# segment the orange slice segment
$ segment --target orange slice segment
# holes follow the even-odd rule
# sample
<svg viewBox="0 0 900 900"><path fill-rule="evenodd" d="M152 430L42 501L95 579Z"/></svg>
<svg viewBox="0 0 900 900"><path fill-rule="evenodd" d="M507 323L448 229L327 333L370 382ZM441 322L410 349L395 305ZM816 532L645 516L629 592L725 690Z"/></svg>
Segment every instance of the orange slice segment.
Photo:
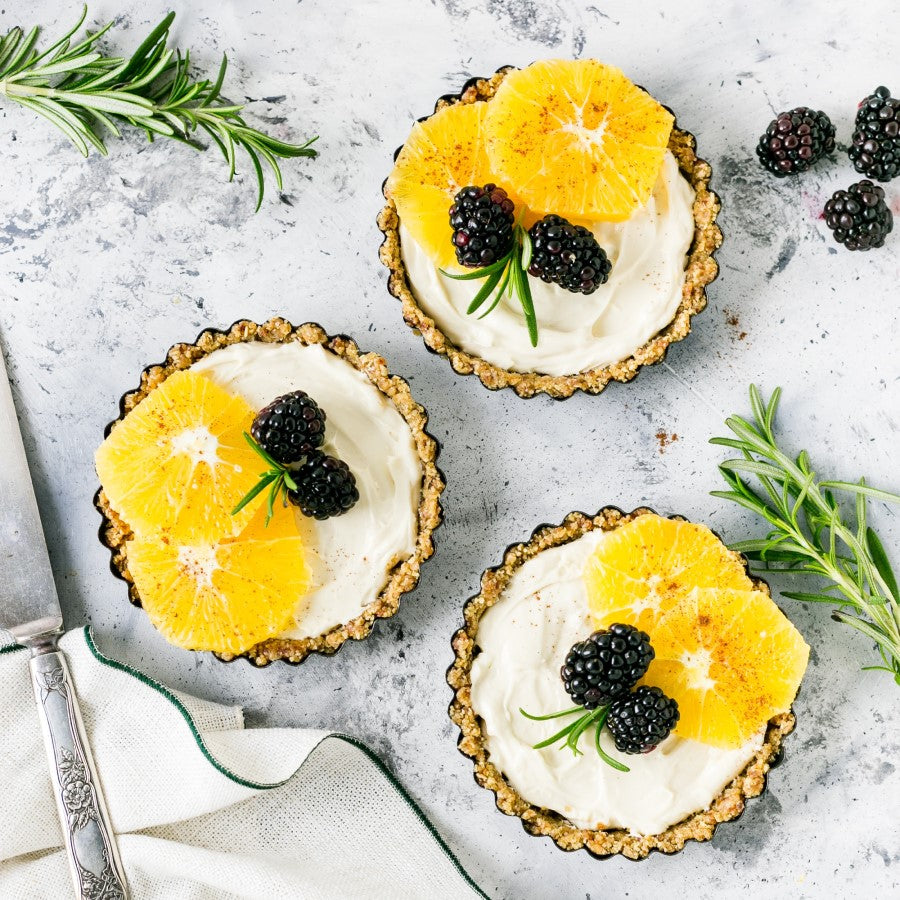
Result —
<svg viewBox="0 0 900 900"><path fill-rule="evenodd" d="M262 499L232 518L231 511L243 495L255 484L263 464L246 443L241 432L249 430L255 412L243 398L230 394L204 376L187 370L173 373L130 412L111 432L96 453L96 468L110 504L139 537L165 530L170 541L213 541L242 531Z"/></svg>
<svg viewBox="0 0 900 900"><path fill-rule="evenodd" d="M739 555L727 549L708 527L699 524L669 519L653 514L644 514L609 533L588 560L584 573L590 608L597 627L606 627L615 622L631 624L649 632L652 641L659 619L695 588L732 588L750 591L753 587Z"/></svg>
<svg viewBox="0 0 900 900"><path fill-rule="evenodd" d="M265 506L260 506L239 536L203 542L177 544L157 535L146 539L139 536L128 542L128 567L150 620L169 642L182 648L237 654L288 629L302 611L302 601L310 585L310 573L292 509L277 505L272 521L265 527Z"/></svg>
<svg viewBox="0 0 900 900"><path fill-rule="evenodd" d="M623 221L647 201L659 175L675 117L616 68L593 60L546 60L508 73L487 107L487 153L499 184L510 187L532 209L583 219Z"/></svg>
<svg viewBox="0 0 900 900"><path fill-rule="evenodd" d="M660 619L650 638L657 654L643 681L659 687L679 704L680 718L674 733L712 746L735 748L746 742L774 715L789 710L808 664L809 646L768 595L760 591L701 589L692 591Z"/></svg>
<svg viewBox="0 0 900 900"><path fill-rule="evenodd" d="M462 187L494 182L485 146L485 114L488 103L480 101L472 103L458 103L443 108L427 119L414 125L409 137L400 152L386 184L386 195L394 201L400 219L415 240L438 266L445 268L457 268L448 213L454 197ZM509 195L513 194L507 185L503 185Z"/></svg>

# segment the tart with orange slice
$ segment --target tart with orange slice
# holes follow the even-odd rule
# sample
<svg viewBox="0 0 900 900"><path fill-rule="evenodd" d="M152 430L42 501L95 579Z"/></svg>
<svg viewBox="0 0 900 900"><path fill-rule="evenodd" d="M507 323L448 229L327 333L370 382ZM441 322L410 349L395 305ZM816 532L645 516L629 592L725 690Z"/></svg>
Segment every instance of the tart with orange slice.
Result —
<svg viewBox="0 0 900 900"><path fill-rule="evenodd" d="M627 515L609 506L593 517L572 512L560 526L541 526L527 543L510 546L501 565L484 573L480 592L466 604L464 626L453 638L455 660L447 675L454 694L449 714L460 730L459 750L474 761L476 782L494 792L501 812L520 817L527 832L550 837L565 850L584 848L596 856L620 854L637 860L654 850L675 853L689 840L709 840L718 824L740 816L747 799L760 794L794 720L791 706L807 666L809 647L770 597L767 584L750 576L742 556L730 550L705 526L639 509Z"/></svg>
<svg viewBox="0 0 900 900"><path fill-rule="evenodd" d="M95 502L104 519L100 537L112 552L112 569L129 583L130 596L167 640L183 649L209 651L226 660L242 656L261 666L278 659L300 663L310 652L333 653L347 640L367 637L377 619L395 614L401 596L416 586L421 564L433 553L432 532L440 524L443 478L436 466L438 445L426 431L427 416L402 379L389 374L381 356L362 352L347 336L331 337L313 323L295 328L281 318L260 325L242 320L226 331L207 330L192 344L175 344L163 363L144 370L139 388L125 395L120 418L110 426L95 459L101 486Z"/></svg>
<svg viewBox="0 0 900 900"><path fill-rule="evenodd" d="M673 114L616 68L594 60L545 60L522 69L504 68L488 79L472 79L459 95L440 98L432 115L415 124L383 188L387 203L378 220L385 237L380 256L390 270L389 289L402 303L404 320L422 335L429 348L448 357L457 373L475 373L488 388L512 387L523 398L543 392L562 399L579 390L598 393L612 380L629 381L643 365L661 361L668 346L689 334L691 318L706 306L705 288L718 272L713 256L722 239L715 221L720 202L709 189L710 166L696 155L694 137L677 127Z"/></svg>

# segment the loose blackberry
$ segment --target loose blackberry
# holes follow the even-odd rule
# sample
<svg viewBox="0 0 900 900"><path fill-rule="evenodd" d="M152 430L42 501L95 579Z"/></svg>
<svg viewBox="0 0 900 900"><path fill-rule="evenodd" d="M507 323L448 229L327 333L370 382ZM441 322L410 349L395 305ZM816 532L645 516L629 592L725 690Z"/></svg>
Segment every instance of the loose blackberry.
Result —
<svg viewBox="0 0 900 900"><path fill-rule="evenodd" d="M855 127L848 153L857 171L868 177L881 181L888 181L900 173L900 98L893 98L887 87L881 86L861 102L855 121Z"/></svg>
<svg viewBox="0 0 900 900"><path fill-rule="evenodd" d="M565 688L575 702L589 710L606 705L614 698L631 689L646 671L655 654L646 633L626 624L612 624L609 629L596 631L587 640L575 644L568 652L561 673Z"/></svg>
<svg viewBox="0 0 900 900"><path fill-rule="evenodd" d="M293 504L298 505L304 515L320 520L340 515L351 509L359 499L359 494L354 476L346 463L323 453L313 453L300 468L291 474L297 486L297 490L288 490L288 497Z"/></svg>
<svg viewBox="0 0 900 900"><path fill-rule="evenodd" d="M588 228L574 225L559 215L548 215L534 224L528 232L534 247L528 272L548 283L552 281L570 292L590 294L607 281L612 267L605 252Z"/></svg>
<svg viewBox="0 0 900 900"><path fill-rule="evenodd" d="M778 178L806 171L826 154L835 149L835 128L826 113L799 106L792 110L780 113L769 125L759 140L756 150L757 155L762 165Z"/></svg>
<svg viewBox="0 0 900 900"><path fill-rule="evenodd" d="M643 685L631 692L612 701L606 722L619 752L634 754L650 752L669 735L679 719L678 703L667 696L659 688Z"/></svg>
<svg viewBox="0 0 900 900"><path fill-rule="evenodd" d="M251 435L264 450L278 462L286 465L298 462L321 446L324 440L326 415L314 400L301 389L278 397L257 414L251 426Z"/></svg>
<svg viewBox="0 0 900 900"><path fill-rule="evenodd" d="M468 186L463 188L454 196L454 202L449 211L450 223L453 229L452 239L458 262L463 266L477 268L491 264L505 255L512 247L514 220L514 205L504 189L488 183L482 187Z"/></svg>
<svg viewBox="0 0 900 900"><path fill-rule="evenodd" d="M882 246L893 225L893 216L885 201L885 191L866 179L852 185L846 190L837 190L826 203L824 213L826 224L832 229L835 240L845 245L847 249L864 251Z"/></svg>

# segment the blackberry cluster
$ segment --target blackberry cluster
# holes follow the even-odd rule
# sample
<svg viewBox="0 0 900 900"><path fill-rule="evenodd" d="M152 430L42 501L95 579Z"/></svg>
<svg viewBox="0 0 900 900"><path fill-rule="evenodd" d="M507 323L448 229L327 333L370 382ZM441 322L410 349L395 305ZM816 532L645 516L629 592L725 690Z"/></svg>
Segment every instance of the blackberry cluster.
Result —
<svg viewBox="0 0 900 900"><path fill-rule="evenodd" d="M299 469L291 473L297 489L288 491L288 496L291 502L299 507L304 515L320 520L340 515L352 508L359 499L359 493L354 476L345 462L322 453L313 453Z"/></svg>
<svg viewBox="0 0 900 900"><path fill-rule="evenodd" d="M845 245L847 249L864 251L882 246L893 225L893 216L885 200L885 190L866 179L852 185L846 190L837 190L827 202L824 209L825 221L833 233L835 240Z"/></svg>
<svg viewBox="0 0 900 900"><path fill-rule="evenodd" d="M278 397L258 413L251 426L251 437L279 466L274 470L282 473L276 484L285 489L283 478L288 474L297 485L297 490L287 490L287 498L307 516L323 519L342 514L351 508L360 499L354 477L347 464L320 451L325 438L326 414L306 392L299 390ZM300 468L289 468L301 463Z"/></svg>
<svg viewBox="0 0 900 900"><path fill-rule="evenodd" d="M650 752L670 734L680 717L677 702L664 694L661 689L644 685L612 702L606 721L617 749L622 753L635 754Z"/></svg>
<svg viewBox="0 0 900 900"><path fill-rule="evenodd" d="M453 229L452 239L460 265L473 268L487 266L503 257L512 248L514 220L514 205L505 191L494 184L464 187L455 195L453 204L449 209L450 224Z"/></svg>
<svg viewBox="0 0 900 900"><path fill-rule="evenodd" d="M826 113L799 106L792 110L780 113L769 125L757 144L756 153L762 165L778 178L806 171L826 154L835 149L835 128Z"/></svg>
<svg viewBox="0 0 900 900"><path fill-rule="evenodd" d="M548 215L533 225L528 232L534 247L528 273L547 282L554 282L570 292L590 294L607 281L612 266L606 254L588 228L574 225L559 215Z"/></svg>
<svg viewBox="0 0 900 900"><path fill-rule="evenodd" d="M848 153L857 171L869 178L885 182L900 174L900 99L891 97L889 89L881 85L861 103L855 119L855 127Z"/></svg>
<svg viewBox="0 0 900 900"><path fill-rule="evenodd" d="M644 674L655 655L647 633L625 624L612 624L608 630L598 630L587 639L574 645L567 654L561 673L565 688L575 703L589 710L608 705L613 699L630 690Z"/></svg>
<svg viewBox="0 0 900 900"><path fill-rule="evenodd" d="M324 412L306 392L298 390L278 397L258 413L251 426L251 436L272 458L283 465L287 465L298 462L320 447L324 441L326 416Z"/></svg>

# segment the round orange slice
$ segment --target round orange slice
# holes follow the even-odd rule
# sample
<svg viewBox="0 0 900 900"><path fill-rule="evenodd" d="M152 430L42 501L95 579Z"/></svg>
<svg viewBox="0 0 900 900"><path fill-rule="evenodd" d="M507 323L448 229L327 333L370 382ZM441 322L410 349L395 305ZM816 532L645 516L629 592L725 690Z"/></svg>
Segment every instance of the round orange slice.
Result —
<svg viewBox="0 0 900 900"><path fill-rule="evenodd" d="M593 60L546 60L508 73L487 107L487 152L498 183L513 190L532 209L583 219L617 221L626 220L647 201L659 175L675 118L646 92L632 83L619 69Z"/></svg>
<svg viewBox="0 0 900 900"><path fill-rule="evenodd" d="M695 588L730 588L752 591L753 585L738 554L728 550L709 528L699 524L669 519L653 514L644 514L609 533L599 544L587 563L584 574L590 608L597 627L606 627L616 622L634 625L648 632L654 641L656 625L662 617Z"/></svg>
<svg viewBox="0 0 900 900"><path fill-rule="evenodd" d="M237 654L288 629L300 614L310 582L310 572L291 506L286 509L279 503L267 528L265 503L257 508L247 527L237 537L201 542L176 544L164 536L136 537L127 544L128 567L150 620L169 642L185 649Z"/></svg>
<svg viewBox="0 0 900 900"><path fill-rule="evenodd" d="M798 631L765 592L728 589L695 589L661 618L650 636L656 655L643 681L659 687L679 704L680 717L675 734L719 747L736 748L748 741L772 716L789 710L808 664L809 648Z"/></svg>
<svg viewBox="0 0 900 900"><path fill-rule="evenodd" d="M137 535L144 536L164 530L172 541L208 541L235 534L245 527L262 499L232 517L231 510L256 482L263 464L245 441L242 432L249 431L255 412L243 398L229 393L204 376L187 370L173 373L119 422L96 452L96 468L109 503Z"/></svg>
<svg viewBox="0 0 900 900"><path fill-rule="evenodd" d="M457 103L443 108L424 121L416 123L398 156L385 188L386 195L394 201L400 220L415 240L438 266L444 268L457 267L448 214L455 195L465 186L494 182L485 146L485 114L488 103L480 101L472 103ZM508 185L502 184L509 195L513 194Z"/></svg>

